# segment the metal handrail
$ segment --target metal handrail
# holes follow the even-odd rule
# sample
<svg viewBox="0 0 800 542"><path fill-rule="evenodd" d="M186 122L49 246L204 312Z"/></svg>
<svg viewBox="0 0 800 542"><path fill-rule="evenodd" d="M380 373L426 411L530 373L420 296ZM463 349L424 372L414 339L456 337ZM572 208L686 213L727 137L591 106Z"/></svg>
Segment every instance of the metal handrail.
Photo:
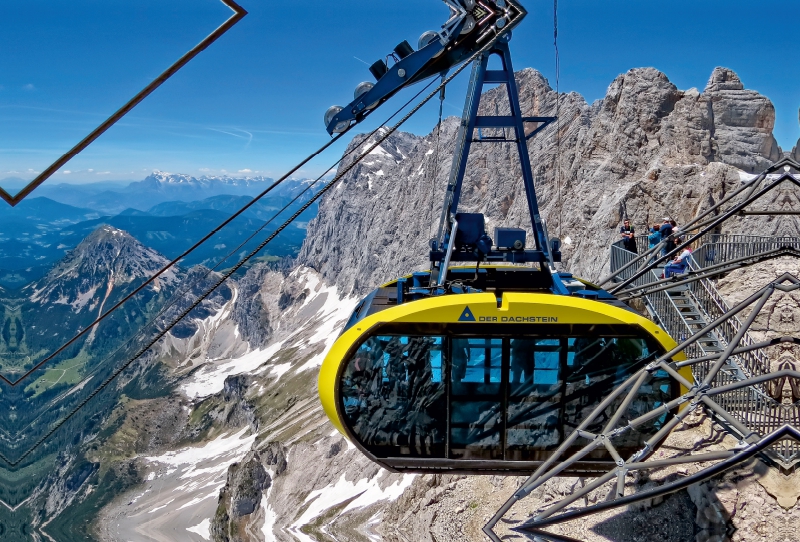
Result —
<svg viewBox="0 0 800 542"><path fill-rule="evenodd" d="M730 308L711 281L707 279L703 279L690 284L690 290L695 299L698 306L712 320L717 318L729 312ZM741 361L739 365L747 378L768 373L770 369L769 359L761 349L740 354L734 357ZM718 335L727 346L742 328L742 322L734 315L717 328ZM755 343L754 339L746 332L740 342L740 346L749 346ZM689 268L697 271L700 267L693 257L689 260Z"/></svg>
<svg viewBox="0 0 800 542"><path fill-rule="evenodd" d="M800 237L785 236L781 237L771 237L730 234L712 234L710 239L694 252L695 258L700 267L705 267L745 257L752 256L781 248L789 248L800 249Z"/></svg>
<svg viewBox="0 0 800 542"><path fill-rule="evenodd" d="M715 396L717 403L751 429L761 434L769 433L786 423L800 425L800 408L793 405L784 405L770 397L763 386L752 386ZM708 266L785 247L800 248L800 238L715 234L694 252L688 263L689 269L696 271ZM643 297L645 305L655 321L677 341L682 342L694 332L669 294L669 290L646 293ZM712 381L714 387L722 386L754 376L770 373L770 360L762 350L755 350L734 355ZM698 312L709 322L730 312L730 308L710 279L701 279L687 284L685 289ZM611 272L622 269L615 280L625 280L634 276L639 265L625 266L638 256L624 248L621 240L611 246ZM713 337L722 347L728 346L742 328L742 322L734 315L714 330ZM773 447L773 451L789 463L800 458L800 444L784 440ZM658 272L654 270L634 280L631 286L641 286L659 279ZM711 368L711 361L692 365L696 378L703 379ZM698 340L684 352L687 358L697 358L705 354ZM744 333L740 346L748 346L756 343L749 333ZM636 238L639 252L647 251L646 238Z"/></svg>

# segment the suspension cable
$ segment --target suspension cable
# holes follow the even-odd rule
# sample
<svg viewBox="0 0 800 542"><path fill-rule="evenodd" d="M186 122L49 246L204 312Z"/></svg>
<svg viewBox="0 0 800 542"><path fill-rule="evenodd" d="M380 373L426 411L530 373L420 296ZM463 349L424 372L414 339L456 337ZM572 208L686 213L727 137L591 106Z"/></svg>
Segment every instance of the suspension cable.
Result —
<svg viewBox="0 0 800 542"><path fill-rule="evenodd" d="M257 202L286 180L293 174L312 159L326 150L347 132L346 131L339 134L317 150L308 156L283 176L272 184L251 200L177 257L170 261L122 299L50 354L27 371L14 382L0 372L0 379L13 387L29 376L55 357L104 320L129 300L174 266L181 260L189 255L226 226L241 215Z"/></svg>
<svg viewBox="0 0 800 542"><path fill-rule="evenodd" d="M563 208L563 201L561 191L561 162L560 139L560 59L558 45L558 0L554 0L554 40L555 60L556 82L556 165L556 178L558 206L558 237L560 240L562 236Z"/></svg>
<svg viewBox="0 0 800 542"><path fill-rule="evenodd" d="M440 93L438 120L436 131L436 136L434 162L433 172L431 176L431 189L430 206L428 220L430 224L430 234L432 237L434 231L433 212L435 196L435 187L439 169L440 139L443 115L443 109L446 87L442 86ZM443 82L446 74L442 73L442 80Z"/></svg>
<svg viewBox="0 0 800 542"><path fill-rule="evenodd" d="M306 210L336 185L350 171L378 147L470 64L477 58L496 43L496 37L472 55L448 77L392 127L383 132L379 138L352 162L341 171L307 202L252 251L226 272L209 288L204 291L196 300L160 331L153 336L151 340L120 366L95 389L54 425L15 461L11 461L2 454L0 456L12 466L17 465L35 449L42 444L135 361L143 355L175 326L230 277L256 255ZM427 87L420 91L419 95L435 81L435 78ZM372 133L378 132L379 128Z"/></svg>
<svg viewBox="0 0 800 542"><path fill-rule="evenodd" d="M140 327L140 331L155 323L158 317L162 315L173 306L193 287L206 278L226 261L236 254L267 226L286 211L322 180L325 174L369 140L385 123L384 122L367 135L363 140L347 152L312 182L259 227L255 230L243 241L204 273L186 286L180 291L153 316L147 323ZM387 123L432 85L433 81L427 85L386 120ZM129 344L141 334L140 332L130 338L117 348L113 354L106 356L106 360L113 358L125 345Z"/></svg>
<svg viewBox="0 0 800 542"><path fill-rule="evenodd" d="M338 134L318 150L311 154L263 191L176 258L170 261L163 267L70 339L27 371L13 382L0 372L0 379L13 387L17 385L55 357L104 320L124 304L163 274L197 249L204 243L274 189L312 159L326 150L352 128ZM433 84L434 79L370 133L362 141L346 152L325 171L329 171L338 165L347 157L352 154L380 130L382 125L389 122ZM242 243L224 257L202 277L198 277L196 281L188 286L183 293L203 279L231 257L248 242L259 233L280 214L287 209L287 205L255 231ZM320 181L325 172L299 194L304 194ZM291 203L299 200L298 195Z"/></svg>

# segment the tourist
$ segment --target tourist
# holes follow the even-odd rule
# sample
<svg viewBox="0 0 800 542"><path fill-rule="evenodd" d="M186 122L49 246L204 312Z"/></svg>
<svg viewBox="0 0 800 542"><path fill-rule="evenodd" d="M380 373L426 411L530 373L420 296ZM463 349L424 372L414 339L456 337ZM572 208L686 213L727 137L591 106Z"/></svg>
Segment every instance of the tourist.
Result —
<svg viewBox="0 0 800 542"><path fill-rule="evenodd" d="M678 247L682 241L681 231L676 222L673 218L670 222L672 228L672 234L673 238L672 240L673 244L669 247L671 251L672 250Z"/></svg>
<svg viewBox="0 0 800 542"><path fill-rule="evenodd" d="M660 225L655 223L650 230L650 234L648 236L648 249L649 251L655 248L661 241ZM655 261L655 256L652 256L649 262L650 265Z"/></svg>
<svg viewBox="0 0 800 542"><path fill-rule="evenodd" d="M665 241L665 244L662 250L662 256L664 256L674 248L674 245L672 241L672 235L673 231L671 223L669 218L665 217L661 226L660 227L660 231L661 239Z"/></svg>
<svg viewBox="0 0 800 542"><path fill-rule="evenodd" d="M620 234L623 240L623 245L626 250L635 254L639 253L638 252L635 237L635 229L631 224L629 219L625 217L622 228L620 226Z"/></svg>
<svg viewBox="0 0 800 542"><path fill-rule="evenodd" d="M664 271L663 278L669 278L676 274L683 274L688 270L689 260L692 254L692 250L690 246L684 248L682 253L664 267Z"/></svg>
<svg viewBox="0 0 800 542"><path fill-rule="evenodd" d="M650 229L650 233L648 237L648 248L651 249L655 248L661 241L662 237L661 238L660 225L656 224Z"/></svg>

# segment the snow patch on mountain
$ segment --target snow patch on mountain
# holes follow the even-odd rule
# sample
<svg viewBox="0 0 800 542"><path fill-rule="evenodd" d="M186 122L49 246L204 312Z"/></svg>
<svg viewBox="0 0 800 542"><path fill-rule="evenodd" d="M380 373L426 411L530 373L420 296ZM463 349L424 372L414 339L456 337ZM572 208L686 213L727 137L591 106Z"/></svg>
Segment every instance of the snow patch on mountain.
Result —
<svg viewBox="0 0 800 542"><path fill-rule="evenodd" d="M227 472L227 465L220 465L221 460L233 458L232 463L243 457L255 439L255 435L245 436L249 428L244 428L236 433L221 436L200 447L189 447L174 451L169 451L162 455L144 458L150 464L155 463L183 470L180 479L192 479L200 477L199 482L203 482L206 476ZM191 489L189 483L182 485L177 489Z"/></svg>
<svg viewBox="0 0 800 542"><path fill-rule="evenodd" d="M277 335L267 347L255 349L239 356L210 359L181 385L180 389L188 398L202 398L222 391L226 377L244 373L259 374L269 370L269 377L278 380L295 368L296 364L291 362L275 363L284 349L296 349L298 353L293 359L304 362L296 370L300 372L319 367L338 336L338 332L347 320L358 302L357 298L340 296L337 287L324 285L316 271L306 268L298 268L284 280L296 282L302 290L309 293L303 301L284 315L286 319L297 322L288 336ZM228 313L220 313L213 317L214 322L225 321Z"/></svg>
<svg viewBox="0 0 800 542"><path fill-rule="evenodd" d="M212 361L204 366L189 378L179 389L189 398L202 398L222 391L225 379L229 376L253 372L267 362L280 350L282 343L278 342L264 349L258 349L238 358L228 360L220 363L219 360Z"/></svg>
<svg viewBox="0 0 800 542"><path fill-rule="evenodd" d="M222 434L202 446L184 448L159 455L141 458L152 471L146 476L147 484L122 507L123 513L118 515L106 527L113 540L166 540L162 533L184 532L174 540L191 540L210 539L209 527L216 509L218 493L226 482L228 469L231 464L242 460L254 443L256 436L245 428L233 433Z"/></svg>
<svg viewBox="0 0 800 542"><path fill-rule="evenodd" d="M310 492L305 502L310 504L303 514L293 523L289 531L303 542L316 542L312 538L301 531L302 527L310 523L322 513L346 501L353 499L336 517L348 512L373 505L380 501L395 501L409 487L415 478L414 474L405 475L399 480L385 488L380 488L381 475L368 479L361 478L354 481L348 481L343 473L338 481L323 488ZM335 518L329 518L327 523L332 523ZM390 474L386 471L381 472L384 476Z"/></svg>
<svg viewBox="0 0 800 542"><path fill-rule="evenodd" d="M198 524L192 527L186 528L187 531L196 533L197 534L206 540L210 540L210 519L207 518Z"/></svg>

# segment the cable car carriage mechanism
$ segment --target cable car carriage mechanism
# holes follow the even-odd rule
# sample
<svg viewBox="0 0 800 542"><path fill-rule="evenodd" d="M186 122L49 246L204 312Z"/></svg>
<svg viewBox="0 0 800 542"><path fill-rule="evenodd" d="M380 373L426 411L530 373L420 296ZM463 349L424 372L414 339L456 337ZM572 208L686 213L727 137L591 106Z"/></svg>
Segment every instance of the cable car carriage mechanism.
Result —
<svg viewBox="0 0 800 542"><path fill-rule="evenodd" d="M484 48L475 60L437 235L430 245L430 270L413 273L379 287L360 302L323 362L319 379L320 401L333 424L370 459L389 470L409 472L520 474L533 472L608 394L638 369L676 345L666 332L600 288L554 269L560 258L558 239L549 240L538 206L526 141L555 119L548 117L522 117L509 49L510 31L527 13L513 0L445 0L453 14L440 33L422 38L418 52L405 52L392 69L372 70L379 83L361 86L352 105L325 114L329 134L362 120L369 110L364 104L379 104L404 85L395 78L401 69L411 83L436 75ZM516 142L533 235L531 244L523 228L496 228L490 238L482 214L457 212L470 146L475 142ZM677 397L682 391L666 373L655 372L647 385L649 392L629 404L625 415L633 418ZM504 84L510 102L510 116L481 116L477 113L484 84ZM571 474L605 471L615 460L601 447L577 463ZM618 453L634 453L666 420L668 413L647 429L629 431ZM476 129L503 128L511 137L474 138ZM498 56L503 69L487 70L490 56ZM606 409L610 418L620 405L614 402ZM525 124L538 122L538 127L526 135ZM573 446L576 451L589 441L580 437Z"/></svg>

